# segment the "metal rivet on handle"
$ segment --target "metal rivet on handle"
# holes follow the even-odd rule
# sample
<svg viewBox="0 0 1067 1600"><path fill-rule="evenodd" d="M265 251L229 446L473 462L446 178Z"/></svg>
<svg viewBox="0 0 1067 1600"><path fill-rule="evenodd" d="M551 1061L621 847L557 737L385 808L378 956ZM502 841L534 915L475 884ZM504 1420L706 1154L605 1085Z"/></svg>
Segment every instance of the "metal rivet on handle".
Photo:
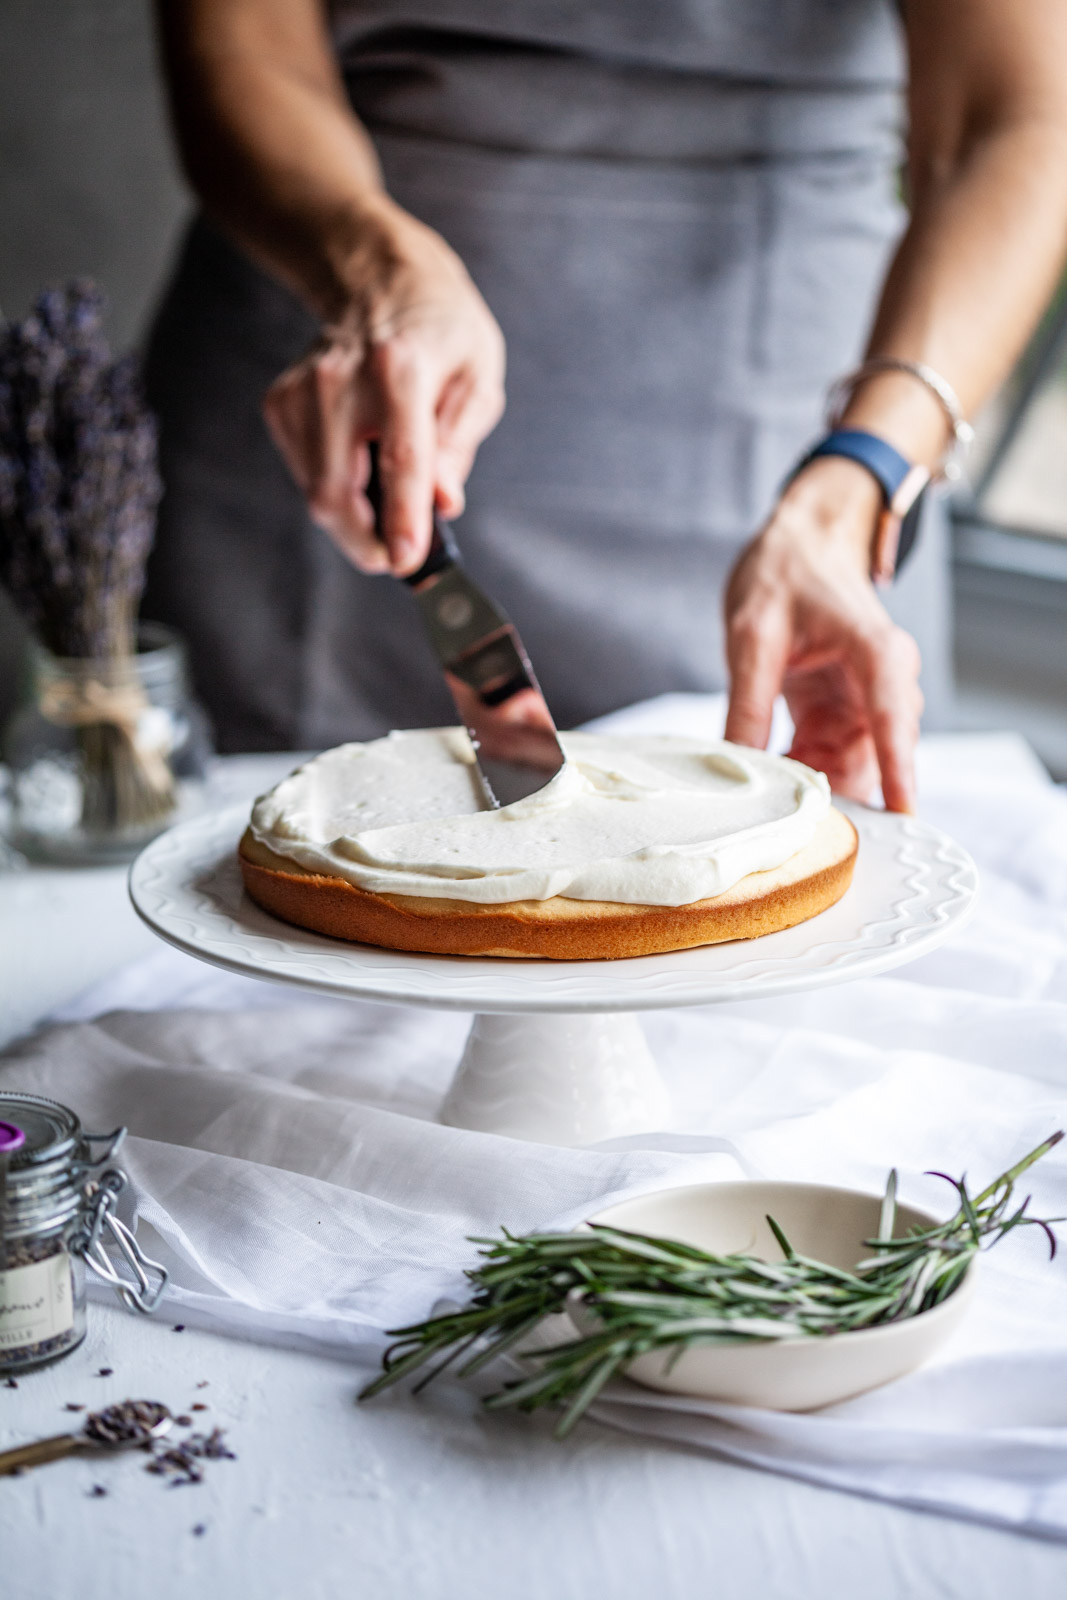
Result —
<svg viewBox="0 0 1067 1600"><path fill-rule="evenodd" d="M462 594L455 593L443 596L436 609L438 619L442 625L450 629L458 629L468 625L473 615L473 605L469 598Z"/></svg>

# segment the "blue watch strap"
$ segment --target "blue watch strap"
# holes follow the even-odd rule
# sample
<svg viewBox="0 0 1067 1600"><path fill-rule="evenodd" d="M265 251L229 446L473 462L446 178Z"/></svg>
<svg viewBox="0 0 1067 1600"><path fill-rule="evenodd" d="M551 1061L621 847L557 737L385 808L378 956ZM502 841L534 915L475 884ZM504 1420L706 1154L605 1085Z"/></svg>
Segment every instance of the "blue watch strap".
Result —
<svg viewBox="0 0 1067 1600"><path fill-rule="evenodd" d="M808 452L795 470L798 471L814 459L825 456L838 456L853 460L867 469L880 485L886 505L890 506L899 488L912 470L912 464L888 442L874 434L859 429L838 429L829 433Z"/></svg>
<svg viewBox="0 0 1067 1600"><path fill-rule="evenodd" d="M881 489L885 508L891 508L901 487L914 469L904 456L885 440L874 434L858 429L834 429L809 450L789 475L789 481L814 459L824 456L838 456L850 459L861 465L875 478ZM893 570L898 574L917 540L924 486L921 479L918 491L903 510L896 555Z"/></svg>

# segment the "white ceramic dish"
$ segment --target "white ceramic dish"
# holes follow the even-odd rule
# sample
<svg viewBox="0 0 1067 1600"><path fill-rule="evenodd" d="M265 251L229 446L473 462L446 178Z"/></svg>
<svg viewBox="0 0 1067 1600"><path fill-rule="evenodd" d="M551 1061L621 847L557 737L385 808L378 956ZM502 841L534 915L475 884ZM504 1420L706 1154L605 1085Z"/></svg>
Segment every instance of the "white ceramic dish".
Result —
<svg viewBox="0 0 1067 1600"><path fill-rule="evenodd" d="M569 962L421 955L345 943L285 924L259 908L244 891L235 850L249 814L244 804L175 827L149 845L130 869L130 893L136 910L160 937L202 960L242 974L335 995L480 1013L570 1013L627 1012L775 995L883 972L938 946L969 917L977 895L977 872L969 855L945 834L920 820L837 801L859 830L860 846L853 884L841 901L810 921L765 937L628 960Z"/></svg>
<svg viewBox="0 0 1067 1600"><path fill-rule="evenodd" d="M883 972L934 949L967 920L977 896L977 872L968 854L940 831L918 820L839 802L860 831L860 848L853 884L840 902L806 923L759 939L614 962L562 962L419 955L344 943L282 923L258 907L244 891L235 851L249 812L244 803L172 829L148 846L130 869L130 894L138 913L159 936L197 958L244 975L337 996L478 1012L441 1117L455 1126L571 1147L671 1126L667 1091L633 1012L781 994Z"/></svg>
<svg viewBox="0 0 1067 1600"><path fill-rule="evenodd" d="M698 1347L685 1351L668 1371L669 1353L641 1356L628 1367L629 1377L650 1388L736 1404L785 1411L808 1411L838 1402L898 1378L922 1364L947 1340L965 1313L973 1292L974 1264L959 1287L942 1305L914 1317L883 1326L821 1338L793 1338L769 1343ZM750 1252L772 1262L784 1259L764 1217L773 1216L798 1252L848 1270L872 1253L862 1242L877 1234L881 1198L852 1190L819 1185L758 1181L699 1185L655 1192L604 1210L588 1221L677 1239L714 1253ZM939 1220L922 1211L898 1206L895 1234ZM578 1327L594 1326L596 1318L578 1303L569 1312Z"/></svg>

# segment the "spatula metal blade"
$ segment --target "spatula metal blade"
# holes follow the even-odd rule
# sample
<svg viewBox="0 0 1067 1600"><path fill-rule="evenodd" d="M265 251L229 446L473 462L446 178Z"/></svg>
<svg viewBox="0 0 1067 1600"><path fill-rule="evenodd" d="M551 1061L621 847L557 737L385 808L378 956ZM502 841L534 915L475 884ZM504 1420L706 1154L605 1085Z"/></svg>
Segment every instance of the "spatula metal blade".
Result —
<svg viewBox="0 0 1067 1600"><path fill-rule="evenodd" d="M435 514L430 552L420 569L403 580L414 591L426 630L463 724L471 736L482 795L488 809L509 805L539 792L560 772L566 760L552 717L519 634L508 616L466 573L450 526ZM381 490L376 444L370 444L371 476L365 492L380 524Z"/></svg>

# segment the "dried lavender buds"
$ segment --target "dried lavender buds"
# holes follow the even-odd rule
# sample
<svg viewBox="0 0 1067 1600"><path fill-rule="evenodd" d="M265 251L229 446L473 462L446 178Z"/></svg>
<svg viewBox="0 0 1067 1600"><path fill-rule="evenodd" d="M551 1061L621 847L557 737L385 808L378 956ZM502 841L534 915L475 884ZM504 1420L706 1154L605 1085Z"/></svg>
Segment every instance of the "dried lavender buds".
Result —
<svg viewBox="0 0 1067 1600"><path fill-rule="evenodd" d="M7 1238L0 1267L0 1372L8 1373L42 1365L76 1347L84 1334L84 1321L76 1314L78 1297L73 1262L62 1237L29 1237Z"/></svg>
<svg viewBox="0 0 1067 1600"><path fill-rule="evenodd" d="M194 1433L179 1444L155 1445L153 1458L146 1467L146 1471L167 1479L171 1488L198 1483L204 1479L203 1462L211 1460L237 1460L236 1455L224 1444L224 1430L215 1427L210 1434Z"/></svg>
<svg viewBox="0 0 1067 1600"><path fill-rule="evenodd" d="M166 1270L143 1255L133 1235L114 1221L111 1206L127 1181L122 1169L108 1164L126 1132L123 1127L105 1135L84 1135L79 1119L67 1106L36 1094L0 1090L0 1110L8 1126L25 1135L25 1145L5 1161L0 1196L0 1373L36 1366L74 1349L85 1336L85 1277L88 1266L119 1288L125 1305L147 1311L153 1310L166 1283ZM114 1237L138 1272L137 1279L118 1276L104 1250L104 1239ZM111 1376L111 1366L98 1368L100 1376ZM103 1155L94 1156L93 1145L104 1145ZM146 1295L139 1286L151 1285Z"/></svg>
<svg viewBox="0 0 1067 1600"><path fill-rule="evenodd" d="M133 360L113 362L102 329L103 296L91 283L81 280L44 292L23 322L0 322L0 579L39 639L52 654L63 657L93 658L128 654L161 487L156 466L156 428L140 396Z"/></svg>
<svg viewBox="0 0 1067 1600"><path fill-rule="evenodd" d="M141 397L133 359L112 361L102 327L103 298L91 282L77 281L43 293L22 323L0 321L0 578L47 654L39 665L36 708L53 746L41 736L37 762L21 750L8 758L18 777L22 768L40 767L26 795L23 781L15 784L16 817L59 804L64 773L81 781L81 830L93 837L152 827L172 814L177 794L163 744L134 665L136 620L161 487L156 466L156 426Z"/></svg>
<svg viewBox="0 0 1067 1600"><path fill-rule="evenodd" d="M90 1413L83 1429L88 1440L107 1448L146 1444L151 1441L153 1431L164 1420L171 1416L169 1409L163 1402L140 1400L127 1400L104 1408L98 1412Z"/></svg>
<svg viewBox="0 0 1067 1600"><path fill-rule="evenodd" d="M141 1447L152 1451L145 1470L164 1479L171 1486L189 1485L203 1481L205 1461L236 1460L236 1455L227 1447L223 1428L216 1427L208 1433L194 1432L178 1443L154 1436L162 1421L173 1418L169 1408L160 1401L127 1400L92 1414L87 1418L84 1431L90 1441L106 1448ZM180 1426L189 1426L192 1420L185 1415L172 1419Z"/></svg>

